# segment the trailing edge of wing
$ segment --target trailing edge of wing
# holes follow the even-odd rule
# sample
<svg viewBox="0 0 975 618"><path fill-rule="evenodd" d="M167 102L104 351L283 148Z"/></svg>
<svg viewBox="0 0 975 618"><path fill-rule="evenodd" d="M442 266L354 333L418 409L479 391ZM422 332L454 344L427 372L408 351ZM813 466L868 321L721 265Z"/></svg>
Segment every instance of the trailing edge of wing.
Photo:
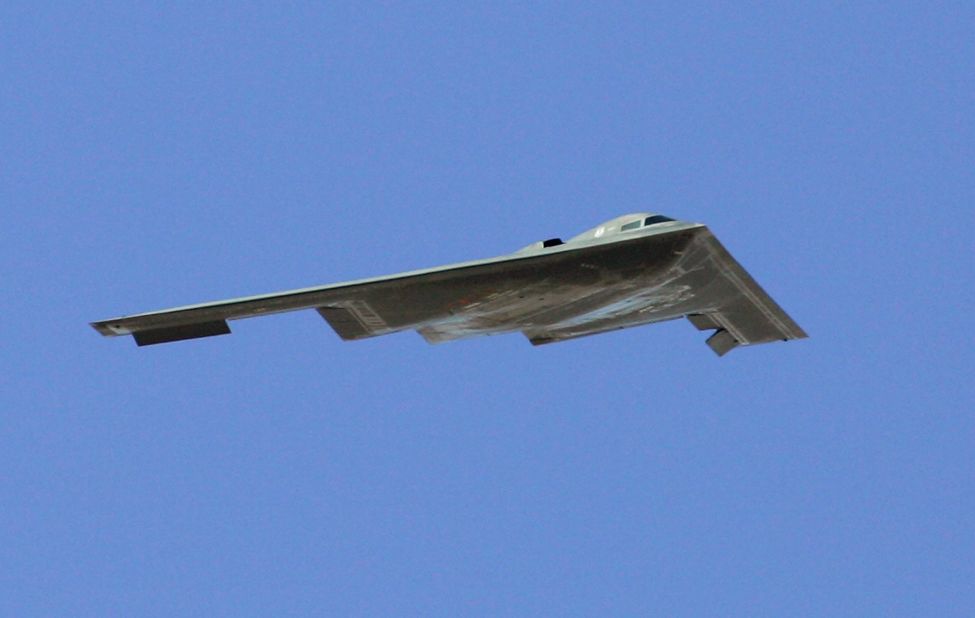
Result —
<svg viewBox="0 0 975 618"><path fill-rule="evenodd" d="M223 319L217 321L205 322L153 329L135 332L133 336L138 346L143 346L176 341L222 335L231 333L229 326Z"/></svg>

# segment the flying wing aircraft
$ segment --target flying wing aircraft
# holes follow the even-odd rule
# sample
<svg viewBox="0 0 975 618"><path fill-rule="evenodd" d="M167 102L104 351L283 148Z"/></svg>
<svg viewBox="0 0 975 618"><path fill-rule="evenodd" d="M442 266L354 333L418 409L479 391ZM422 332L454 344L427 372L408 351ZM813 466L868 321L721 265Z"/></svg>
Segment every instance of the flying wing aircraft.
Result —
<svg viewBox="0 0 975 618"><path fill-rule="evenodd" d="M556 238L535 243L509 255L329 285L181 307L93 322L92 326L105 336L132 335L139 346L231 333L227 321L283 312L314 308L343 340L356 340L415 328L429 343L520 331L536 346L646 324L685 318L699 330L714 330L706 342L719 357L740 346L807 337L806 333L771 299L703 224L680 221L647 212L614 218L565 242Z"/></svg>

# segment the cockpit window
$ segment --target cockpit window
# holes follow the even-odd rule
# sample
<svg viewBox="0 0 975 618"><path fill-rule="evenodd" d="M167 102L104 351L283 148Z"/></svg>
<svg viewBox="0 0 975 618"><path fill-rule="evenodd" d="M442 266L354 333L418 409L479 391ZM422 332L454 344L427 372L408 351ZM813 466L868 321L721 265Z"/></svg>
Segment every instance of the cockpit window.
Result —
<svg viewBox="0 0 975 618"><path fill-rule="evenodd" d="M656 216L647 217L644 222L645 225L650 225L658 223L674 221L672 218L661 215L654 215Z"/></svg>
<svg viewBox="0 0 975 618"><path fill-rule="evenodd" d="M626 224L621 227L619 231L626 231L638 228L642 225L642 221L638 220Z"/></svg>

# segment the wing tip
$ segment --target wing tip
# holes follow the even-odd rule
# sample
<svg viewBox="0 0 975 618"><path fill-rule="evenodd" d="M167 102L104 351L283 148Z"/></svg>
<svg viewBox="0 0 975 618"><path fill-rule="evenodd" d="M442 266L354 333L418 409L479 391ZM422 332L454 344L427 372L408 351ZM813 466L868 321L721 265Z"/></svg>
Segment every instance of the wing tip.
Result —
<svg viewBox="0 0 975 618"><path fill-rule="evenodd" d="M128 333L115 331L116 326L113 320L103 320L105 321L92 322L88 324L102 335L108 337L117 336Z"/></svg>

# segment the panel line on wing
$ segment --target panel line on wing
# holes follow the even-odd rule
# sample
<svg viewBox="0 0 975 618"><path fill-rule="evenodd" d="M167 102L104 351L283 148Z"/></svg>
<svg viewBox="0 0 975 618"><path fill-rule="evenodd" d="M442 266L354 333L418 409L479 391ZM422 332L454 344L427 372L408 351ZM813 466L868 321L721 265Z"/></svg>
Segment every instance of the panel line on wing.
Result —
<svg viewBox="0 0 975 618"><path fill-rule="evenodd" d="M353 300L344 304L348 311L361 323L363 327L372 332L389 329L389 325L363 300Z"/></svg>
<svg viewBox="0 0 975 618"><path fill-rule="evenodd" d="M711 235L705 243L707 250L720 273L735 286L738 291L785 337L794 337L792 328L781 319L774 307L769 305L735 270L733 266L733 258L725 255L727 253ZM747 340L729 326L728 320L721 320L722 326L742 342Z"/></svg>
<svg viewBox="0 0 975 618"><path fill-rule="evenodd" d="M742 332L731 323L724 315L719 312L714 312L709 314L716 323L720 325L720 330L725 330L739 342L743 343L747 341L747 339Z"/></svg>

